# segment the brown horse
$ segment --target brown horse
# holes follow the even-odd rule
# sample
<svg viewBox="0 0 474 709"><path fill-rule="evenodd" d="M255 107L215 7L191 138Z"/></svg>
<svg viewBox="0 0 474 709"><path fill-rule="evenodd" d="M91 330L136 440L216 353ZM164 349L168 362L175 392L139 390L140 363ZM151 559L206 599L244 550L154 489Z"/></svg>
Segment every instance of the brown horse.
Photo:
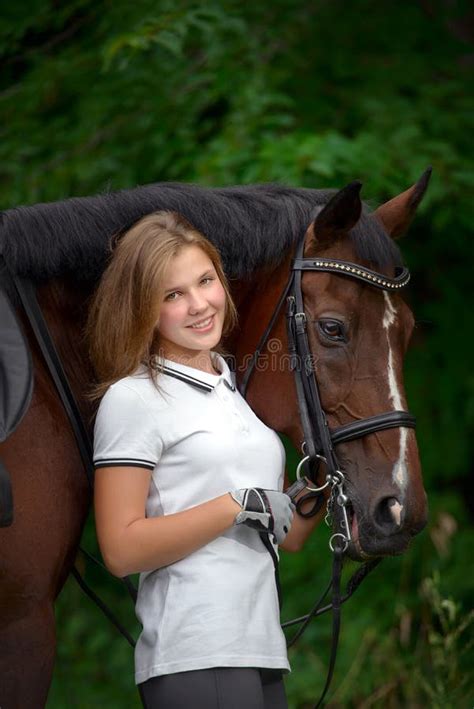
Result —
<svg viewBox="0 0 474 709"><path fill-rule="evenodd" d="M393 238L406 229L425 190L429 176L426 172L416 185L371 213L360 201L357 183L341 192L263 186L205 190L194 186L162 184L92 198L76 199L7 211L1 215L0 249L11 272L36 282L40 304L85 422L90 426L93 412L84 395L94 379L82 334L88 300L105 265L111 236L120 234L144 214L160 209L178 210L220 249L239 309L240 325L228 341L227 350L234 355L238 379L267 324L286 281L295 243L305 237L305 255L347 260L392 276L401 259ZM71 428L25 316L17 306L33 359L35 386L32 402L20 425L0 447L0 457L9 472L13 487L14 521L0 531L0 706L4 709L36 709L45 704L53 670L55 643L53 604L72 567L90 501L90 490ZM303 275L302 285L311 348L324 408L331 428L383 412L406 409L401 365L413 325L412 315L399 294L390 294L339 274L310 272ZM347 478L353 541L350 552L354 558L363 558L401 553L426 523L426 504L414 431L399 426L337 446L337 456ZM288 367L284 312L277 318L261 360L250 381L247 400L266 424L289 436L299 450L303 439L292 375Z"/></svg>

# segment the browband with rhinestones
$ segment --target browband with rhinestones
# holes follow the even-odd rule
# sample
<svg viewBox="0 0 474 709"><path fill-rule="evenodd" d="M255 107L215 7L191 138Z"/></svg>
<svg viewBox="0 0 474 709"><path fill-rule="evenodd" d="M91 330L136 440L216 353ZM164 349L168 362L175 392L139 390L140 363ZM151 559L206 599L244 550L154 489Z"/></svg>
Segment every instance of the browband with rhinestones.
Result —
<svg viewBox="0 0 474 709"><path fill-rule="evenodd" d="M396 267L396 278L391 278L379 273L350 262L332 259L319 258L315 259L305 258L295 258L292 263L292 270L333 272L342 275L346 275L355 278L375 287L384 290L397 290L406 286L410 279L410 274L407 268L403 267Z"/></svg>

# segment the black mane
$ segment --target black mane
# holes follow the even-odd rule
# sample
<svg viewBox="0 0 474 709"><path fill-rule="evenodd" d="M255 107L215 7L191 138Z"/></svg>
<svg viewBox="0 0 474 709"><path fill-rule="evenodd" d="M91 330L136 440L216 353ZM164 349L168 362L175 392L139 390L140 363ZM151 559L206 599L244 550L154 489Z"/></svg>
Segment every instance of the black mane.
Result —
<svg viewBox="0 0 474 709"><path fill-rule="evenodd" d="M172 183L157 184L95 196L15 208L0 213L0 250L12 271L40 282L59 276L69 276L79 280L93 281L102 273L110 253L110 237L122 233L145 214L162 209L180 212L220 250L227 275L231 278L245 278L260 268L280 263L290 248L304 233L315 214L334 194L334 190L299 189L275 185L260 185L224 188L206 188L195 185ZM351 233L357 256L379 268L401 264L400 253L394 243L374 221L368 218L369 211L365 206L363 216Z"/></svg>

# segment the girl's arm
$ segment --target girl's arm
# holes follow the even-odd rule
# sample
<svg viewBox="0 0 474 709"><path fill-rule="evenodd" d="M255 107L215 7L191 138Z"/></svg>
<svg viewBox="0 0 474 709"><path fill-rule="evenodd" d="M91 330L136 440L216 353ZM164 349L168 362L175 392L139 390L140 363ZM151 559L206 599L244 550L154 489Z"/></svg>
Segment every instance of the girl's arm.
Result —
<svg viewBox="0 0 474 709"><path fill-rule="evenodd" d="M95 520L98 539L104 561L109 571L119 578L130 574L153 570L173 563L197 550L219 536L233 525L236 516L241 508L228 493L185 511L159 517L145 518L145 506L151 479L151 470L137 467L115 466L96 469L94 498Z"/></svg>

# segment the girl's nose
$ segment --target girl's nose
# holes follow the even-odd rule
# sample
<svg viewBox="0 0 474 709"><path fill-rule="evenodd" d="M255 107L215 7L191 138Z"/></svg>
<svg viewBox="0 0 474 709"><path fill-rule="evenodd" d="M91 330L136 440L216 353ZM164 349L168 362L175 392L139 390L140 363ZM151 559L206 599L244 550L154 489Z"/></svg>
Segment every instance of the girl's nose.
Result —
<svg viewBox="0 0 474 709"><path fill-rule="evenodd" d="M198 313L206 309L207 305L207 302L203 295L197 291L191 291L189 294L189 311L194 314L194 313Z"/></svg>

